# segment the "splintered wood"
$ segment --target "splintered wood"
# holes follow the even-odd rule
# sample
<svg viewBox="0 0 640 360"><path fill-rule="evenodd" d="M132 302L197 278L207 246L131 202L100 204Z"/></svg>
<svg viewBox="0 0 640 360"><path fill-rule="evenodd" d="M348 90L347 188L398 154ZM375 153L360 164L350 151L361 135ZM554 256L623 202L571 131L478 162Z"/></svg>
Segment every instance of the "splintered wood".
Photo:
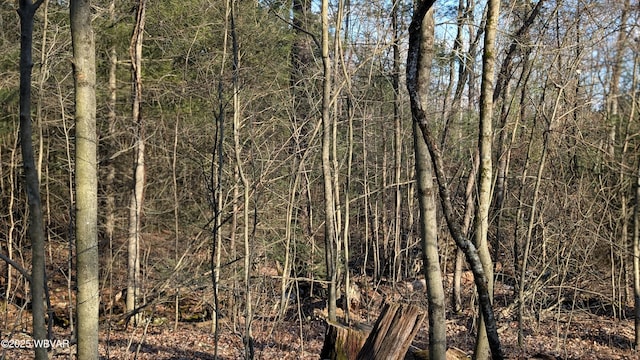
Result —
<svg viewBox="0 0 640 360"><path fill-rule="evenodd" d="M422 323L426 316L420 309L412 305L400 304L391 304L385 303L377 320L370 333L363 330L349 328L336 323L328 323L324 346L320 358L334 360L338 359L379 360L398 360L404 358L411 343L419 330Z"/></svg>
<svg viewBox="0 0 640 360"><path fill-rule="evenodd" d="M421 324L427 315L418 308L412 305L391 304L385 303L380 315L357 357L358 360L377 359L381 359L396 360L403 359L408 349L420 328Z"/></svg>
<svg viewBox="0 0 640 360"><path fill-rule="evenodd" d="M331 322L327 322L327 331L325 337L324 345L321 354L321 359L341 360L342 359L355 359L358 353L362 347L369 333L362 329L355 329L344 326L344 325Z"/></svg>

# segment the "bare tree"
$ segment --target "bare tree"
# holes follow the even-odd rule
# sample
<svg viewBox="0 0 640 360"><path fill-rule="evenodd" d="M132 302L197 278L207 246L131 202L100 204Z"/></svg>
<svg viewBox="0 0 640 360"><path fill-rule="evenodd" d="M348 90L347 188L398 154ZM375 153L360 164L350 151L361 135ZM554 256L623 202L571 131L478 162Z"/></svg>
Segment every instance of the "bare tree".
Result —
<svg viewBox="0 0 640 360"><path fill-rule="evenodd" d="M413 121L417 122L421 130L430 154L438 185L441 203L448 227L456 243L463 251L474 275L474 280L479 296L480 308L485 323L492 359L500 359L504 358L498 335L489 290L487 275L477 249L475 245L464 236L459 223L455 218L449 189L444 171L443 162L439 147L435 141L430 129L425 111L422 107L418 90L420 81L418 71L421 57L422 29L423 19L435 1L429 0L419 4L414 13L409 29L409 47L407 61L407 87L410 98Z"/></svg>
<svg viewBox="0 0 640 360"><path fill-rule="evenodd" d="M420 219L419 226L422 239L423 269L425 275L429 308L429 359L446 359L446 341L445 298L438 246L438 225L436 199L436 191L433 180L434 175L428 149L417 122L413 122L413 129L416 175L417 188L420 213ZM421 49L422 55L419 65L419 94L421 102L421 108L426 109L428 105L431 65L434 54L434 11L432 7L424 18L422 26L422 38Z"/></svg>
<svg viewBox="0 0 640 360"><path fill-rule="evenodd" d="M402 132L400 107L401 109L400 94L400 22L400 0L394 0L392 7L392 39L393 61L392 81L393 95L393 122L394 126L393 147L394 152L393 157L393 179L394 195L393 199L394 203L393 222L393 259L387 259L387 262L391 262L391 278L394 283L399 281L401 272L400 268L402 264L400 258L402 254L400 249L401 245L400 233L401 231L401 208L402 202L401 183L402 157Z"/></svg>
<svg viewBox="0 0 640 360"><path fill-rule="evenodd" d="M96 81L95 58L95 44L91 20L91 0L72 0L70 4L70 13L73 50L73 62L75 85L75 116L76 150L75 163L76 167L75 178L76 204L76 241L77 257L76 264L77 282L78 360L98 359L99 321L99 263L97 229L97 167L96 102L95 87Z"/></svg>
<svg viewBox="0 0 640 360"><path fill-rule="evenodd" d="M128 275L126 305L126 310L133 315L134 324L138 323L139 316L133 313L136 309L141 288L140 265L140 252L141 220L144 195L146 170L145 165L145 137L143 117L141 112L142 92L142 53L146 8L146 0L138 0L137 7L136 21L130 44L130 54L132 69L132 77L133 83L132 87L133 99L132 118L136 132L135 137L134 181L130 199L128 239Z"/></svg>
<svg viewBox="0 0 640 360"><path fill-rule="evenodd" d="M30 0L20 0L18 12L21 26L20 77L20 140L23 162L27 200L29 208L29 218L28 233L31 240L32 256L31 286L33 329L34 340L43 340L47 338L47 331L45 323L45 309L44 305L46 280L45 275L45 239L41 200L40 195L40 183L35 163L32 136L31 111L31 85L33 61L32 56L32 47L34 15L44 0L39 0L34 3ZM35 358L39 360L48 358L46 347L36 346L35 351Z"/></svg>
<svg viewBox="0 0 640 360"><path fill-rule="evenodd" d="M633 246L633 263L634 285L634 303L635 327L634 346L636 350L640 349L640 225L640 168L638 171L636 182L635 206L634 213L634 223Z"/></svg>
<svg viewBox="0 0 640 360"><path fill-rule="evenodd" d="M329 52L328 0L323 0L321 10L322 31L321 50L323 67L322 96L322 106L321 110L322 124L322 168L324 188L325 228L325 251L327 280L329 284L328 303L328 315L330 321L336 321L337 298L337 257L338 247L336 221L336 211L335 202L333 172L330 153L331 145L331 138L332 130L330 113L331 95L331 70Z"/></svg>
<svg viewBox="0 0 640 360"><path fill-rule="evenodd" d="M250 233L249 229L250 197L250 185L249 180L244 168L243 155L240 140L240 130L242 126L241 122L242 116L240 106L240 98L239 71L240 61L239 44L236 27L236 1L231 0L230 24L230 28L232 43L232 55L233 73L232 77L233 87L233 133L235 162L235 168L243 190L242 195L242 217L244 257L244 286L245 304L244 351L244 358L248 360L253 359L254 355L254 349L252 329L253 316L251 278L251 269L252 263L251 258Z"/></svg>
<svg viewBox="0 0 640 360"><path fill-rule="evenodd" d="M635 203L633 217L633 223L634 227L632 244L633 270L634 307L635 327L634 346L636 350L640 350L640 165L638 165L635 182ZM637 97L638 72L640 67L640 59L637 52L634 57L633 74L633 98ZM638 111L636 103L634 100L630 117L632 117Z"/></svg>
<svg viewBox="0 0 640 360"><path fill-rule="evenodd" d="M479 131L479 138L478 143L480 160L478 188L478 201L475 231L475 242L482 265L485 271L490 302L493 296L493 265L487 239L489 223L489 211L491 203L492 171L493 111L493 86L496 57L495 45L500 7L500 0L489 0L487 5L488 9L484 43L480 106ZM476 345L474 355L475 359L485 359L489 357L489 345L486 332L484 313L479 322Z"/></svg>

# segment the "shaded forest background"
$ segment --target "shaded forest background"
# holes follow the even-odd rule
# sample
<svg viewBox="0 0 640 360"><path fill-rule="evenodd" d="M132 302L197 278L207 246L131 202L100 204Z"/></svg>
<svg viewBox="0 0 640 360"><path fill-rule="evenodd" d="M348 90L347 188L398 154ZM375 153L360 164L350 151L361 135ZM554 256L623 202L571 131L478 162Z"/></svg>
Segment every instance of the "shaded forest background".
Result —
<svg viewBox="0 0 640 360"><path fill-rule="evenodd" d="M162 1L149 1L144 37L142 114L147 166L140 250L143 314L149 321L178 328L187 322L212 323L216 312L234 332L246 324L246 292L251 289L252 317L300 324L300 333L321 314L327 296L320 121L323 68L319 50L320 20L316 2L236 1L232 17L225 0ZM633 240L638 238L636 186L639 178L638 70L640 49L640 5L628 0L512 0L503 1L498 33L493 146L494 182L489 232L491 252L503 296L495 298L503 323L515 318L517 289L525 288L522 306L529 323L579 310L621 321L633 317ZM331 61L333 66L331 108L333 146L331 150L338 236L338 297L351 298L352 315L343 302L341 316L356 319L376 310L381 296L419 302L408 287L423 277L410 106L404 83L404 62L413 3L380 1L347 0L343 17L337 18L337 1L330 4ZM45 1L35 20L33 104L34 137L47 236L47 279L54 315L48 320L65 329L74 327L74 107L70 36L67 1ZM121 326L129 319L124 315L123 290L127 288L127 232L137 130L131 116L132 84L129 49L137 1L93 1L97 71L101 314L105 323ZM464 0L436 2L435 55L432 65L428 114L441 148L457 215L462 219L476 192L465 190L477 156L482 43L485 2ZM26 233L27 210L18 139L18 101L20 24L13 1L0 3L0 251L27 270L30 266L30 243ZM0 289L3 301L0 317L5 331L27 327L28 282L21 273L0 261ZM447 293L451 296L457 252L444 221L440 219L440 255ZM453 316L476 305L470 293L462 303L446 309ZM564 333L562 322L557 322L557 338Z"/></svg>

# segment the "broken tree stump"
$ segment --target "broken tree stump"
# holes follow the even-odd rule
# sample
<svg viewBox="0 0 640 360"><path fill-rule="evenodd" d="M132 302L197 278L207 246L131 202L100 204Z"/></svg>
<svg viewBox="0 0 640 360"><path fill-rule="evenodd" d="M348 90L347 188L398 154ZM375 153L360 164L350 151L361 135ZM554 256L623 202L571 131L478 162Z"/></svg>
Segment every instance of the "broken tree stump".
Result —
<svg viewBox="0 0 640 360"><path fill-rule="evenodd" d="M355 359L358 353L364 344L369 332L363 328L350 328L341 324L327 321L327 330L325 336L324 344L320 355L322 359L336 360L351 359Z"/></svg>
<svg viewBox="0 0 640 360"><path fill-rule="evenodd" d="M362 348L355 359L360 360L403 360L408 349L420 328L421 324L427 315L417 307L412 305L394 304L385 303L381 313L375 324L373 329L367 338Z"/></svg>

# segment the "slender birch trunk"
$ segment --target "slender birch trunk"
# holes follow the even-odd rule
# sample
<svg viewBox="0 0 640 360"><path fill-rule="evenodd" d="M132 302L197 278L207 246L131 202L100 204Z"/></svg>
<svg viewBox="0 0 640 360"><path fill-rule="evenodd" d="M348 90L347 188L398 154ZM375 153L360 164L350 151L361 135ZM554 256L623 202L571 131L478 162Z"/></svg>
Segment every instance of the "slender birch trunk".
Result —
<svg viewBox="0 0 640 360"><path fill-rule="evenodd" d="M128 240L128 281L127 286L126 309L129 313L134 312L137 307L141 289L140 264L140 254L141 220L144 196L146 170L145 165L145 137L143 117L141 112L142 90L142 53L146 6L146 0L138 0L136 22L130 44L130 54L132 69L132 77L133 83L132 88L133 96L132 119L134 123L136 135L134 150L135 154L134 163L134 180L132 192L130 198ZM133 322L136 326L140 319L139 314L133 314Z"/></svg>
<svg viewBox="0 0 640 360"><path fill-rule="evenodd" d="M322 164L324 189L325 223L324 227L325 247L326 275L329 284L328 305L328 316L330 321L336 321L337 299L337 250L336 215L335 198L333 184L332 164L330 155L331 149L331 143L332 127L330 114L331 92L331 69L329 55L328 1L329 0L322 0L321 12L322 32L321 52L323 67L323 85L321 116L322 118Z"/></svg>

